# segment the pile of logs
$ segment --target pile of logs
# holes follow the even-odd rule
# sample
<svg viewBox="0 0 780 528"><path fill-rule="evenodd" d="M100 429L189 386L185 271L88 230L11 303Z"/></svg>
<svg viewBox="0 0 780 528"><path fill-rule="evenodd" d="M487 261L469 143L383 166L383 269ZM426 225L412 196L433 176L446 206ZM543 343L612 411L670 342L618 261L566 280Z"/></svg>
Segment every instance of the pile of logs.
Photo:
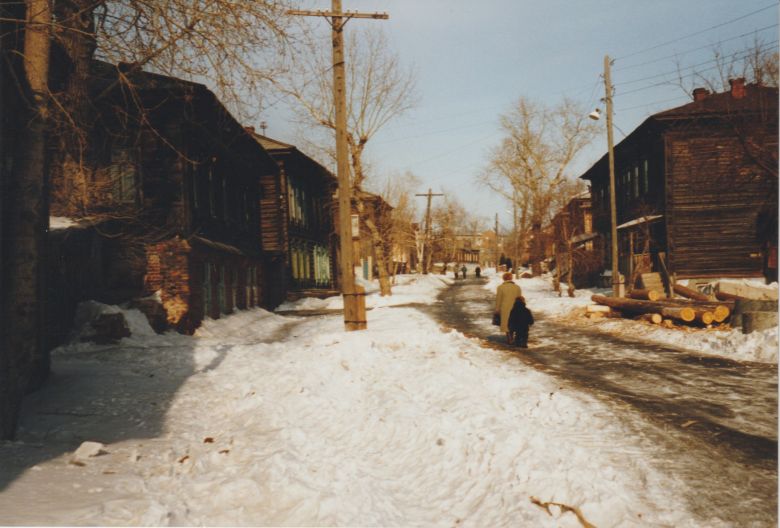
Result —
<svg viewBox="0 0 780 528"><path fill-rule="evenodd" d="M615 316L632 317L671 327L678 323L710 328L716 325L727 323L733 328L741 328L743 333L749 333L778 326L778 289L741 282L728 282L718 281L711 296L673 282L671 290L664 291L664 284L659 274L654 273L641 274L643 289L633 289L626 298L593 295L592 299L596 304L587 307L589 317Z"/></svg>
<svg viewBox="0 0 780 528"><path fill-rule="evenodd" d="M593 295L591 299L600 305L608 307L630 316L639 317L655 324L663 324L669 326L676 323L707 326L726 322L734 310L735 299L713 299L703 294L680 285L675 285L674 289L675 293L685 298L666 298L660 291L649 289L634 289L627 298L609 297L601 295Z"/></svg>

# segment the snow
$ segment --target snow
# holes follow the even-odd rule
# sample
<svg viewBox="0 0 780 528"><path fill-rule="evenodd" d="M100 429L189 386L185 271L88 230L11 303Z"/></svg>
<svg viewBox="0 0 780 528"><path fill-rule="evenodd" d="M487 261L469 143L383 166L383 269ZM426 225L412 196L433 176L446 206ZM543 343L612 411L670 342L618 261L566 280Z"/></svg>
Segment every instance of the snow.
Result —
<svg viewBox="0 0 780 528"><path fill-rule="evenodd" d="M639 321L607 318L593 320L585 319L583 311L584 307L592 303L591 296L595 294L610 295L612 289L590 289L576 290L574 299L567 296L565 283L561 283L562 297L553 290L551 276L546 276L514 280L520 285L530 309L558 319L562 323L585 325L606 333L628 335L644 340L673 346L704 355L725 357L733 360L769 363L777 363L779 350L778 329L774 328L742 335L741 330L726 327L713 330L709 329L681 326L670 329ZM484 288L493 292L502 281L500 275L489 269L486 275L491 278ZM734 282L755 285L756 281L744 280L734 280ZM776 284L765 287L770 291Z"/></svg>
<svg viewBox="0 0 780 528"><path fill-rule="evenodd" d="M54 230L67 229L73 227L78 227L79 223L74 219L66 217L50 216L49 219L49 229Z"/></svg>
<svg viewBox="0 0 780 528"><path fill-rule="evenodd" d="M459 333L445 330L411 303L431 302L452 279L432 275L401 277L391 299L380 299L373 284L368 296L368 331L344 333L342 316L287 317L257 309L205 322L194 336L150 334L143 325L131 324L134 334L112 348L74 341L54 353L53 382L34 397L39 409L79 410L55 422L56 413L42 412L23 424L18 442L0 443L0 454L21 452L40 459L41 445L59 438L68 449L24 467L6 488L0 488L0 524L74 525L503 526L580 527L574 514L552 506L549 513L531 502L532 498L574 506L595 526L724 526L714 510L707 519L692 514L677 481L652 464L654 446L619 419L605 402L573 389L561 387L555 379ZM555 315L587 304L590 295L582 291L574 300L553 298L547 283L535 278L519 281L532 309ZM101 444L100 455L72 464L73 452L84 440ZM120 308L91 303L81 308L82 321L92 314ZM10 466L0 464L0 482L6 481ZM153 427L152 409L158 410L160 423Z"/></svg>

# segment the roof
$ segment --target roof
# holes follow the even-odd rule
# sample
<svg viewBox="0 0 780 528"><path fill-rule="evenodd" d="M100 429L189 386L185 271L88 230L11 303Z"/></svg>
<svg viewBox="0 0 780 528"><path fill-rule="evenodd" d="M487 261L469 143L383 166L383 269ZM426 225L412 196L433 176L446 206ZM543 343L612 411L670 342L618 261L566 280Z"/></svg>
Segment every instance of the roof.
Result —
<svg viewBox="0 0 780 528"><path fill-rule="evenodd" d="M764 112L776 118L778 101L778 88L763 86L755 84L744 85L744 96L736 99L730 91L711 94L707 92L705 96L698 100L651 115L614 147L615 152L621 149L622 145L628 144L657 124L667 124L672 122L708 118L715 118L735 114L750 115ZM580 176L581 179L590 179L594 172L598 171L608 163L608 153L606 153ZM697 88L694 92L701 90Z"/></svg>
<svg viewBox="0 0 780 528"><path fill-rule="evenodd" d="M684 105L660 112L652 115L652 119L663 120L686 119L737 113L750 113L763 111L773 101L777 105L778 88L774 87L761 86L756 84L746 84L744 88L744 96L736 99L730 91L708 94L697 101L693 101Z"/></svg>
<svg viewBox="0 0 780 528"><path fill-rule="evenodd" d="M250 136L268 152L272 155L287 154L300 157L306 162L315 166L320 173L331 180L336 181L336 177L328 169L318 162L298 149L296 146L265 136L254 131L254 127L245 127Z"/></svg>

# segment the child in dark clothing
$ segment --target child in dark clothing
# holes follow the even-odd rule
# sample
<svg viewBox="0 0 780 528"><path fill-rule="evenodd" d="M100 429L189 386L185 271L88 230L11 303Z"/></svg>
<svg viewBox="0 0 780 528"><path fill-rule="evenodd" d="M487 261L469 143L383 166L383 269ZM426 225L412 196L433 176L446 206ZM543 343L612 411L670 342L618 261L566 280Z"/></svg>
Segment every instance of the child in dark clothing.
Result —
<svg viewBox="0 0 780 528"><path fill-rule="evenodd" d="M521 296L516 299L513 307L510 313L508 323L509 332L511 337L512 343L522 348L527 348L528 337L529 331L529 327L534 324L533 316L529 309L526 307L524 298Z"/></svg>

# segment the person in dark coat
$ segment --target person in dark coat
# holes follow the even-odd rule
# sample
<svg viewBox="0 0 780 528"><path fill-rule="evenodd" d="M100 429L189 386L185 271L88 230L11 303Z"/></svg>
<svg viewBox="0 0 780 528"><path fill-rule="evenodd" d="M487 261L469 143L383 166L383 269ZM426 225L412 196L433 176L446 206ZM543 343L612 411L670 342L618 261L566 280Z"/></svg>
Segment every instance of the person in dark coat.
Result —
<svg viewBox="0 0 780 528"><path fill-rule="evenodd" d="M511 338L511 342L522 348L527 348L529 331L529 327L534 324L533 315L526 306L524 298L521 296L516 299L509 316L508 327Z"/></svg>
<svg viewBox="0 0 780 528"><path fill-rule="evenodd" d="M481 274L481 270L480 266L477 266L475 269L475 273L477 278L480 278Z"/></svg>

